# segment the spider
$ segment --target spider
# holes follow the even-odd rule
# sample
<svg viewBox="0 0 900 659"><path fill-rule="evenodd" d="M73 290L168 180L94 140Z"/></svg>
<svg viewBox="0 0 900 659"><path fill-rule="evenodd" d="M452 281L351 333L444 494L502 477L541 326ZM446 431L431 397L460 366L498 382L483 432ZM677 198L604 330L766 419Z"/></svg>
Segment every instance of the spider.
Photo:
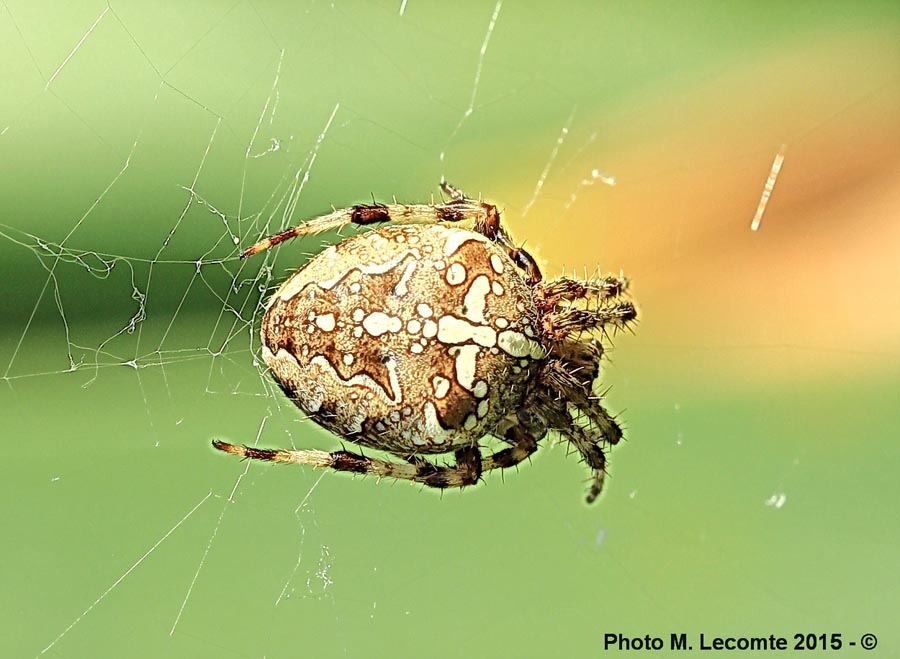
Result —
<svg viewBox="0 0 900 659"><path fill-rule="evenodd" d="M463 487L476 484L485 472L516 466L534 453L543 437L553 430L569 442L593 471L587 501L592 503L602 490L607 463L603 447L620 442L622 430L594 392L609 331L623 328L637 316L634 305L624 297L629 282L624 277L608 276L584 280L562 277L545 282L535 260L511 240L494 205L470 198L444 181L440 186L450 201L427 204L358 205L333 212L264 238L240 254L243 259L289 239L349 225L383 225L350 237L326 249L292 274L269 299L261 324L262 356L278 386L310 419L349 442L389 453L397 460L383 460L348 451L266 449L212 441L215 448L241 457L284 463L297 463L417 482L433 488ZM509 446L485 456L478 445L488 435ZM456 464L436 464L425 456L453 452Z"/></svg>

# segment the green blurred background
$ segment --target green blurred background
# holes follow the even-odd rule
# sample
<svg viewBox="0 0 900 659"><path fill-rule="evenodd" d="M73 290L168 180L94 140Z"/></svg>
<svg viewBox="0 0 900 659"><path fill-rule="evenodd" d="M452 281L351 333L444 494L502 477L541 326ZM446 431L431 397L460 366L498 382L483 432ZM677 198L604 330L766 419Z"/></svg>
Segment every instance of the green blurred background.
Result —
<svg viewBox="0 0 900 659"><path fill-rule="evenodd" d="M356 2L44 3L4 0L0 9L0 319L0 405L6 461L2 499L0 657L602 656L604 634L688 634L697 654L697 635L878 634L877 656L900 657L897 627L900 524L896 511L900 449L900 14L897 3L492 3ZM530 465L469 490L439 495L406 485L237 462L210 449L211 438L273 446L334 447L337 441L305 421L275 392L255 360L260 297L324 241L308 238L241 264L236 250L289 222L369 199L427 201L442 176L501 205L509 230L534 253L548 273L625 270L642 314L634 335L620 335L605 375L611 409L624 411L629 441L613 452L607 491L594 507L583 505L586 470L549 439ZM749 228L773 161L784 144L784 164L758 232Z"/></svg>

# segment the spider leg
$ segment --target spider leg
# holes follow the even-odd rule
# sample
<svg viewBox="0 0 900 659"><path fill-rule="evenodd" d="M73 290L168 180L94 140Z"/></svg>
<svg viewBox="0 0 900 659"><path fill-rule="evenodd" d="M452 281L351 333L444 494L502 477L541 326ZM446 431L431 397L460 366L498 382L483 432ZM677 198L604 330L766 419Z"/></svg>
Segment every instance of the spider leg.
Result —
<svg viewBox="0 0 900 659"><path fill-rule="evenodd" d="M606 474L606 456L601 444L616 445L622 437L621 427L600 403L598 398L591 393L591 380L582 378L580 373L571 371L572 364L559 360L552 360L545 365L541 377L541 382L548 392L555 392L555 399L546 394L540 398L541 413L547 420L549 426L560 433L581 455L593 472L591 487L587 496L587 503L593 502L601 492Z"/></svg>
<svg viewBox="0 0 900 659"><path fill-rule="evenodd" d="M294 226L262 239L240 253L240 258L245 258L263 251L292 238L319 233L331 229L339 228L348 224L365 225L387 222L402 224L431 224L445 222L474 221L476 230L490 237L491 227L499 226L499 216L495 206L466 198L460 198L444 204L361 204L344 209L340 209ZM492 229L495 235L497 229Z"/></svg>
<svg viewBox="0 0 900 659"><path fill-rule="evenodd" d="M573 405L578 412L588 419L589 425L599 433L605 443L613 445L618 444L622 437L622 431L615 419L600 403L598 397L593 395L590 388L592 381L585 381L580 378L580 373L570 371L571 365L554 359L545 365L541 380L546 388L562 393L560 400L566 400ZM567 420L571 418L567 413L563 418Z"/></svg>
<svg viewBox="0 0 900 659"><path fill-rule="evenodd" d="M531 255L512 241L509 235L500 225L499 211L494 206L482 203L489 210L484 221L476 221L474 230L502 246L515 264L526 273L526 282L533 286L542 280L542 275L536 262ZM450 197L453 203L472 203L472 199L467 196L463 191L443 179L440 183L441 190Z"/></svg>
<svg viewBox="0 0 900 659"><path fill-rule="evenodd" d="M586 331L599 330L605 333L610 325L614 329L621 329L636 318L637 313L632 302L619 298L627 291L629 283L624 276L606 276L584 280L562 277L535 285L533 291L535 302L543 314L545 337L549 342L560 342L569 337L578 335ZM583 300L587 304L573 304Z"/></svg>
<svg viewBox="0 0 900 659"><path fill-rule="evenodd" d="M462 448L455 451L456 465L437 465L417 456L408 456L405 462L390 462L347 451L339 451L264 449L253 447L233 445L219 440L213 440L213 446L217 449L240 457L282 463L306 464L319 468L329 468L339 471L373 475L417 482L430 487L441 489L453 487L463 487L477 483L484 471L514 466L532 454L537 448L536 440L523 432L517 434L515 427L506 434L514 437L514 445L484 458L476 446Z"/></svg>
<svg viewBox="0 0 900 659"><path fill-rule="evenodd" d="M503 439L513 445L490 455L482 459L482 468L484 472L496 469L503 469L517 465L526 459L537 450L537 438L520 426L513 426L507 430Z"/></svg>
<svg viewBox="0 0 900 659"><path fill-rule="evenodd" d="M607 275L599 278L588 280L579 280L566 277L562 277L542 283L535 287L534 296L537 303L545 311L551 310L563 302L571 302L583 299L604 301L619 296L627 291L629 284L627 277Z"/></svg>
<svg viewBox="0 0 900 659"><path fill-rule="evenodd" d="M591 503L595 501L601 492L605 481L607 463L605 453L600 444L606 439L600 432L592 432L572 422L567 429L561 429L561 434L579 451L585 462L592 470L591 486L586 497L586 502Z"/></svg>
<svg viewBox="0 0 900 659"><path fill-rule="evenodd" d="M624 329L628 323L636 318L636 309L631 301L623 301L593 309L587 309L575 307L563 307L545 314L543 318L544 332L546 337L552 341L559 341L586 331L599 330L606 332L608 327L615 329Z"/></svg>
<svg viewBox="0 0 900 659"><path fill-rule="evenodd" d="M482 462L477 447L458 449L455 454L457 462L455 466L437 465L416 456L409 456L405 462L390 462L343 450L339 451L267 449L233 445L215 439L212 444L216 449L246 458L282 463L304 464L319 468L329 468L339 471L373 475L417 482L434 488L462 487L476 483L480 479Z"/></svg>
<svg viewBox="0 0 900 659"><path fill-rule="evenodd" d="M519 268L525 272L525 281L531 286L535 286L541 282L543 276L534 258L524 249L515 245L504 229L500 227L495 241L504 248L510 258Z"/></svg>
<svg viewBox="0 0 900 659"><path fill-rule="evenodd" d="M329 213L288 228L264 238L239 253L241 259L257 254L292 238L319 233L331 229L339 228L348 224L365 225L389 222L400 224L433 224L445 222L473 221L472 230L501 245L516 265L525 271L527 283L534 285L543 278L532 256L515 245L500 224L500 215L497 206L467 197L462 191L445 181L441 181L440 187L452 200L441 204L361 204Z"/></svg>
<svg viewBox="0 0 900 659"><path fill-rule="evenodd" d="M592 407L602 410L604 418L609 418L613 426L608 436L604 427L593 424L594 411L588 413L587 406L574 406L577 411L584 413L588 420L587 425L582 425L573 417L565 400L544 401L542 413L546 416L550 429L555 430L577 450L592 471L591 485L586 498L588 504L596 500L602 490L605 479L607 462L603 444L615 444L621 436L621 431L615 421L594 401Z"/></svg>
<svg viewBox="0 0 900 659"><path fill-rule="evenodd" d="M459 202L470 199L464 192L446 180L442 179L439 184L440 189L451 198L451 200Z"/></svg>

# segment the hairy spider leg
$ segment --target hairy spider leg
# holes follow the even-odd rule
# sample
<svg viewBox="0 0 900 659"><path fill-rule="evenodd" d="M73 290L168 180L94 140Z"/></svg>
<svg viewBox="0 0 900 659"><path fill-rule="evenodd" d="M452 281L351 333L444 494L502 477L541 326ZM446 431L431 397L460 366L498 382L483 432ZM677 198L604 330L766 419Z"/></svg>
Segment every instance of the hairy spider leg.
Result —
<svg viewBox="0 0 900 659"><path fill-rule="evenodd" d="M560 341L572 336L576 336L587 331L599 330L606 333L609 326L617 330L626 328L628 323L636 318L636 309L631 301L623 301L612 305L600 307L596 309L585 309L573 307L560 308L545 314L543 318L545 336L552 341Z"/></svg>
<svg viewBox="0 0 900 659"><path fill-rule="evenodd" d="M571 362L554 359L545 364L540 380L549 392L558 392L558 398L545 401L545 416L550 427L558 432L577 449L587 464L594 470L592 486L587 498L589 503L595 500L601 491L605 475L606 459L601 444L616 445L621 439L623 434L620 426L601 404L599 397L592 395L589 383L579 377L573 370ZM578 419L587 419L587 425L578 424ZM569 410L574 409L575 417Z"/></svg>
<svg viewBox="0 0 900 659"><path fill-rule="evenodd" d="M600 404L600 397L593 395L584 382L577 377L578 373L573 373L568 365L559 360L552 360L545 365L541 378L542 383L547 387L556 391L564 392L565 399L575 407L578 412L587 418L590 426L599 432L604 442L613 445L618 444L622 437L622 430L615 418Z"/></svg>
<svg viewBox="0 0 900 659"><path fill-rule="evenodd" d="M543 312L545 340L551 345L550 357L543 367L540 380L545 389L538 407L549 429L555 430L575 448L592 471L592 482L586 498L588 503L594 502L602 490L606 474L606 457L603 446L617 444L622 438L622 429L613 416L608 413L591 389L599 373L600 361L604 352L602 343L596 339L585 341L578 337L584 331L599 330L606 334L606 327L622 328L637 316L633 303L620 299L629 286L625 277L608 276L583 280L564 277L536 285L533 290L535 300ZM597 308L582 308L572 305L580 300L597 301Z"/></svg>
<svg viewBox="0 0 900 659"><path fill-rule="evenodd" d="M483 472L515 466L531 455L537 448L536 440L521 429L515 427L507 430L506 439L514 445L483 458L477 446L461 448L455 452L456 465L437 465L415 455L406 458L406 463L386 461L343 450L339 451L267 449L235 445L214 439L212 443L216 449L245 458L274 462L305 464L320 468L329 468L339 471L373 475L417 482L429 487L441 489L472 485L478 482Z"/></svg>
<svg viewBox="0 0 900 659"><path fill-rule="evenodd" d="M292 238L319 233L330 229L339 228L348 224L364 225L387 222L399 224L431 224L441 222L457 222L467 220L474 220L476 224L488 222L491 209L496 213L495 206L468 200L460 202L452 202L445 204L385 204L357 205L314 218L262 239L242 252L239 257L245 258L263 251Z"/></svg>
<svg viewBox="0 0 900 659"><path fill-rule="evenodd" d="M618 297L627 292L629 285L628 279L622 276L615 276L610 275L586 280L580 280L567 277L561 277L542 283L534 288L534 297L537 304L545 311L552 309L562 302L571 302L582 299L603 301Z"/></svg>
<svg viewBox="0 0 900 659"><path fill-rule="evenodd" d="M543 338L550 351L540 377L541 389L533 406L519 411L519 420L499 437L512 446L484 457L476 445L455 451L456 465L436 465L416 455L407 456L404 462L389 462L346 451L290 450L242 447L215 440L214 448L243 457L278 462L292 462L338 470L407 480L435 488L464 487L478 482L483 472L515 466L535 452L538 442L550 429L557 432L574 446L594 473L586 501L593 502L602 490L606 472L606 457L602 446L617 444L622 436L621 428L592 392L604 350L599 339L581 340L580 334L597 330L607 337L607 328L622 329L637 317L633 303L620 298L628 289L628 280L621 276L608 276L581 280L565 277L544 282L535 258L514 243L501 224L497 207L468 197L462 191L442 180L441 189L451 200L441 204L387 204L358 205L316 218L259 241L241 254L242 259L286 240L352 224L363 225L387 222L402 224L430 224L466 221L473 222L472 230L497 243L523 272L543 317ZM587 308L572 304L580 300L597 302Z"/></svg>
<svg viewBox="0 0 900 659"><path fill-rule="evenodd" d="M443 179L442 179L439 184L440 189L454 201L462 201L470 199L465 193L454 185Z"/></svg>
<svg viewBox="0 0 900 659"><path fill-rule="evenodd" d="M314 218L262 239L240 253L241 259L257 254L290 239L341 227L348 224L365 225L390 222L397 224L430 224L467 221L474 222L472 230L501 245L516 265L526 272L526 280L531 286L541 281L542 276L534 258L523 249L516 246L500 224L500 215L495 205L469 198L459 189L442 180L441 189L452 198L450 202L441 204L385 204L357 205Z"/></svg>
<svg viewBox="0 0 900 659"><path fill-rule="evenodd" d="M560 430L564 437L574 445L592 471L591 485L586 496L586 502L590 504L595 501L601 492L605 481L607 461L601 443L604 439L602 433L592 433L587 429L580 426L570 419L567 428Z"/></svg>
<svg viewBox="0 0 900 659"><path fill-rule="evenodd" d="M504 248L511 259L517 266L526 273L526 282L533 286L542 280L542 274L534 258L526 251L514 243L509 235L501 225L499 213L495 206L491 206L484 221L476 221L474 230L484 235L491 240L496 242ZM467 196L463 191L443 179L440 183L441 190L450 197L453 203L482 203Z"/></svg>

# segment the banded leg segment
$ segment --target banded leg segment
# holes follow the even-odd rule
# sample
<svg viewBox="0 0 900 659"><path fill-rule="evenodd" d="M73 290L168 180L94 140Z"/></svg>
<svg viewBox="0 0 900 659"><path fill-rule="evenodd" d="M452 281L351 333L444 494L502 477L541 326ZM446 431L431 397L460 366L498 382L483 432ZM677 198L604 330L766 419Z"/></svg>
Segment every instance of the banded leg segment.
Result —
<svg viewBox="0 0 900 659"><path fill-rule="evenodd" d="M450 202L439 204L385 204L357 205L317 217L262 239L240 253L242 259L266 250L292 238L314 234L352 224L361 226L389 222L399 224L435 224L443 222L472 222L472 230L503 247L514 263L526 273L526 280L532 285L541 281L542 276L534 258L523 249L516 246L500 223L500 215L497 206L467 197L462 191L443 180L439 186L450 198Z"/></svg>
<svg viewBox="0 0 900 659"><path fill-rule="evenodd" d="M585 462L592 470L591 485L585 501L590 504L595 501L601 492L605 481L607 464L605 452L601 444L608 440L599 429L585 428L572 421L564 428L559 428L560 433L578 450Z"/></svg>
<svg viewBox="0 0 900 659"><path fill-rule="evenodd" d="M483 471L509 468L517 465L532 455L538 449L537 439L520 426L514 426L505 432L504 441L509 442L512 446L494 453L483 459L482 464Z"/></svg>
<svg viewBox="0 0 900 659"><path fill-rule="evenodd" d="M477 446L462 448L455 452L456 465L437 465L418 456L409 456L405 462L390 462L343 450L339 451L267 449L235 445L214 439L212 445L218 450L245 458L272 462L304 464L319 468L329 468L339 471L388 477L420 483L426 486L441 489L473 485L479 481L483 472L514 466L532 454L537 448L536 440L525 432L514 428L507 432L507 441L513 442L513 446L486 457L482 456Z"/></svg>
<svg viewBox="0 0 900 659"><path fill-rule="evenodd" d="M465 195L463 191L444 180L440 182L440 189L451 198L453 203L481 203L489 209L484 220L476 220L474 230L503 247L512 261L526 273L526 280L529 285L534 285L542 280L542 274L534 258L527 252L515 244L500 223L499 211L495 207L473 200Z"/></svg>
<svg viewBox="0 0 900 659"><path fill-rule="evenodd" d="M559 398L544 398L539 408L540 413L546 420L548 428L557 432L574 447L592 470L591 485L586 499L589 504L596 500L603 488L607 463L603 445L616 445L622 439L622 430L617 422L600 403L599 399L591 394L589 384L582 382L560 362L550 361L541 377L546 390L559 392Z"/></svg>
<svg viewBox="0 0 900 659"><path fill-rule="evenodd" d="M537 307L542 311L545 336L553 341L560 342L570 336L597 330L605 333L607 327L621 329L636 318L637 313L633 303L620 297L627 292L629 281L623 276L607 276L581 280L563 277L539 283L532 290Z"/></svg>
<svg viewBox="0 0 900 659"><path fill-rule="evenodd" d="M456 452L457 465L453 466L437 465L418 457L410 456L405 463L386 461L343 450L339 451L268 449L233 445L215 439L212 444L216 449L245 458L281 463L305 464L318 468L329 468L340 471L394 478L416 482L435 488L462 487L477 483L481 474L481 457L476 448L464 448Z"/></svg>
<svg viewBox="0 0 900 659"><path fill-rule="evenodd" d="M545 336L554 341L561 341L573 335L577 337L581 333L597 330L606 333L608 327L618 330L623 329L636 318L636 309L631 301L622 301L614 304L593 309L586 309L575 307L563 307L551 312L544 314L543 321Z"/></svg>
<svg viewBox="0 0 900 659"><path fill-rule="evenodd" d="M399 224L430 224L445 222L473 221L477 230L481 227L499 226L499 215L495 206L465 198L442 204L385 204L357 205L344 209L337 210L289 228L263 239L241 252L240 258L251 256L292 238L319 233L331 229L339 228L348 224L365 225L388 222Z"/></svg>
<svg viewBox="0 0 900 659"><path fill-rule="evenodd" d="M534 293L535 299L545 312L551 310L563 302L572 302L578 300L597 300L601 301L620 296L627 291L629 283L626 277L608 275L603 277L593 278L589 280L579 280L566 277L561 277L542 283L536 287Z"/></svg>

